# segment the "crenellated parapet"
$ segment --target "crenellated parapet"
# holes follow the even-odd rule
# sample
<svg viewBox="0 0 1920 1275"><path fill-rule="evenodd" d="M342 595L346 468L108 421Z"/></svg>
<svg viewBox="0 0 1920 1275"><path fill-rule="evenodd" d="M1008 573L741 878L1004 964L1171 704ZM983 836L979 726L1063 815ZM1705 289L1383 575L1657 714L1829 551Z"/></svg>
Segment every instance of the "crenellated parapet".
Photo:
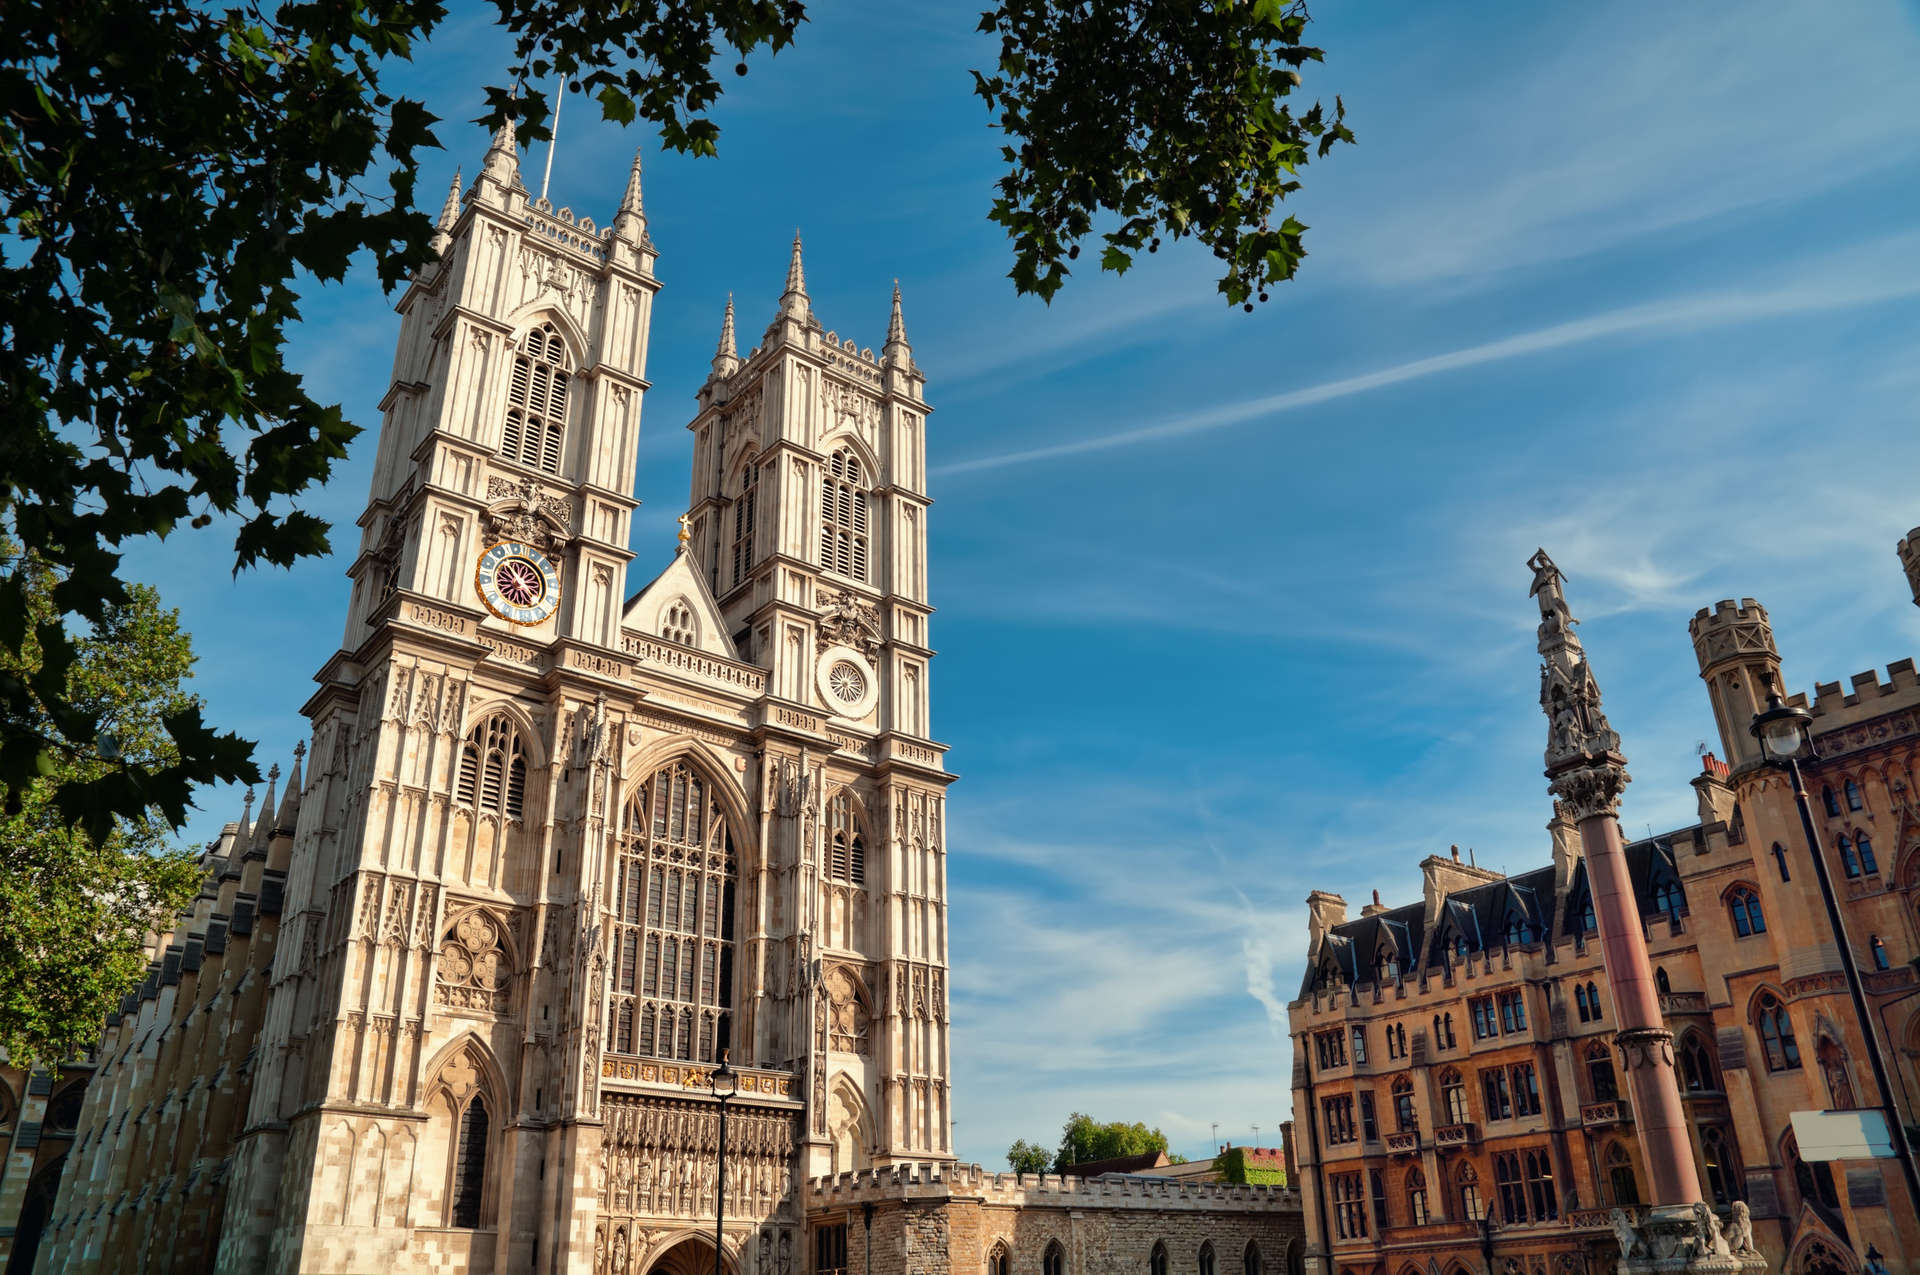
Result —
<svg viewBox="0 0 1920 1275"><path fill-rule="evenodd" d="M1111 1208L1208 1211L1243 1210L1290 1212L1301 1209L1299 1192L1288 1188L1195 1181L1146 1175L1116 1174L1090 1178L1056 1174L1022 1174L988 1171L978 1164L906 1163L810 1179L808 1186L809 1208L838 1209L898 1200L925 1200L961 1195L992 1205L1016 1207Z"/></svg>

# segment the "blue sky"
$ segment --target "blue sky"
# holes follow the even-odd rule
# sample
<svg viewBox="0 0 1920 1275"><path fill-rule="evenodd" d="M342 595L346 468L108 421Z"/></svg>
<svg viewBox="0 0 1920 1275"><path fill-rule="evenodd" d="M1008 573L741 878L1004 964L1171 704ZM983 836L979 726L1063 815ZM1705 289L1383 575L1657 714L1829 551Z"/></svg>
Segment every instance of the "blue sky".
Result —
<svg viewBox="0 0 1920 1275"><path fill-rule="evenodd" d="M1636 777L1622 819L1636 833L1691 822L1697 743L1715 738L1685 630L1692 612L1724 596L1755 596L1770 610L1795 688L1920 651L1920 615L1907 599L1893 543L1920 520L1920 31L1914 8L1897 4L1318 6L1306 94L1343 94L1360 143L1314 165L1292 210L1311 226L1302 276L1251 317L1218 302L1209 256L1175 250L1123 278L1077 277L1051 308L1013 295L1000 233L985 221L998 145L966 70L992 52L972 31L979 5L820 4L794 47L729 90L718 160L668 157L575 98L563 118L552 198L604 223L637 143L661 277L637 490L635 583L668 558L688 485L684 429L728 292L744 333L770 319L797 225L816 314L842 333L878 347L896 277L935 409L929 431L936 731L961 776L950 809L956 1137L963 1157L1001 1165L1014 1137L1052 1141L1071 1110L1162 1127L1177 1151L1205 1155L1219 1138L1273 1143L1289 1089L1283 1005L1299 985L1308 890L1418 892L1418 859L1456 843L1514 871L1544 861L1548 810L1525 558L1544 544L1567 572L1571 599ZM186 533L133 561L185 613L214 720L263 741L262 764L289 751L314 669L335 649L396 323L369 270L315 293L297 339L297 363L369 429L335 483L308 503L337 524L334 560L228 580L223 541ZM504 65L503 43L478 21L449 26L404 78L449 122L480 113L479 87ZM472 177L486 138L464 124L442 126L446 155L425 176L429 202L459 164ZM208 835L239 807L234 792L209 793L195 835Z"/></svg>

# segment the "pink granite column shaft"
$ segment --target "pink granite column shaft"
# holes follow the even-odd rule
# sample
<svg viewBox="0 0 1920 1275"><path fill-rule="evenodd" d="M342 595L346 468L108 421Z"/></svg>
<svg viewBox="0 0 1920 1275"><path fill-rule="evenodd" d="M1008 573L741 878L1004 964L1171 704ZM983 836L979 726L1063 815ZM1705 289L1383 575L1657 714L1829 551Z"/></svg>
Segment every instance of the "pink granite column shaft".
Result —
<svg viewBox="0 0 1920 1275"><path fill-rule="evenodd" d="M1607 977L1619 1028L1615 1038L1654 1205L1690 1205L1702 1199L1675 1067L1672 1033L1664 1027L1655 982L1617 820L1611 812L1601 812L1582 819L1579 826Z"/></svg>

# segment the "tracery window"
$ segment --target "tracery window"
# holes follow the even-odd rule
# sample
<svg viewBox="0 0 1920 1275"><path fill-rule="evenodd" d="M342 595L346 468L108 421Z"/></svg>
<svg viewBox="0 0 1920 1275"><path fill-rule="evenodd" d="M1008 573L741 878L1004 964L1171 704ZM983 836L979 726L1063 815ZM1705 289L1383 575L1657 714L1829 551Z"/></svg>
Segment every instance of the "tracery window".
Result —
<svg viewBox="0 0 1920 1275"><path fill-rule="evenodd" d="M1621 1143L1613 1142L1609 1146L1604 1158L1607 1178L1614 1206L1627 1207L1637 1205L1641 1202L1635 1173L1629 1153Z"/></svg>
<svg viewBox="0 0 1920 1275"><path fill-rule="evenodd" d="M1365 1238L1368 1234L1365 1192L1361 1173L1355 1172L1328 1175L1334 1209L1337 1237L1341 1239Z"/></svg>
<svg viewBox="0 0 1920 1275"><path fill-rule="evenodd" d="M1728 905L1736 934L1741 937L1766 933L1766 923L1760 899L1757 893L1749 887L1741 886L1734 889L1728 897Z"/></svg>
<svg viewBox="0 0 1920 1275"><path fill-rule="evenodd" d="M989 1254L987 1262L987 1275L1009 1275L1010 1269L1010 1254L1004 1243L996 1243Z"/></svg>
<svg viewBox="0 0 1920 1275"><path fill-rule="evenodd" d="M1865 830L1859 830L1855 836L1855 843L1862 873L1870 876L1878 873L1877 862L1869 835Z"/></svg>
<svg viewBox="0 0 1920 1275"><path fill-rule="evenodd" d="M1456 1178L1461 1205L1461 1215L1463 1220L1478 1221L1485 1216L1485 1209L1477 1186L1477 1172L1470 1163L1462 1163Z"/></svg>
<svg viewBox="0 0 1920 1275"><path fill-rule="evenodd" d="M1841 857L1845 876L1850 879L1856 878L1861 875L1860 866L1856 858L1852 843L1849 837L1843 834L1838 839L1837 847Z"/></svg>
<svg viewBox="0 0 1920 1275"><path fill-rule="evenodd" d="M1606 1044L1597 1041L1588 1046L1585 1057L1591 1092L1595 1102L1615 1101L1618 1096L1612 1056Z"/></svg>
<svg viewBox="0 0 1920 1275"><path fill-rule="evenodd" d="M1785 1006L1770 992L1761 994L1756 1007L1755 1025L1762 1041L1764 1053L1769 1071L1795 1070L1801 1068L1801 1060L1791 1021Z"/></svg>
<svg viewBox="0 0 1920 1275"><path fill-rule="evenodd" d="M850 795L842 789L831 801L829 807L829 821L830 835L828 875L831 880L864 886L866 849L860 826L853 810Z"/></svg>
<svg viewBox="0 0 1920 1275"><path fill-rule="evenodd" d="M868 537L869 517L865 484L860 459L847 448L834 451L822 480L821 564L823 568L865 583L868 578Z"/></svg>
<svg viewBox="0 0 1920 1275"><path fill-rule="evenodd" d="M682 760L663 765L627 805L616 882L616 959L608 1035L610 1051L670 1059L714 1062L730 1044L733 967L734 905L738 865L728 822L705 779Z"/></svg>
<svg viewBox="0 0 1920 1275"><path fill-rule="evenodd" d="M1417 1130L1417 1119L1412 1082L1404 1075L1395 1079L1391 1087L1391 1094L1395 1116L1397 1133Z"/></svg>
<svg viewBox="0 0 1920 1275"><path fill-rule="evenodd" d="M460 1008L502 1012L508 1010L513 972L512 958L506 948L504 928L484 910L476 907L463 914L444 933L435 968L435 1003Z"/></svg>
<svg viewBox="0 0 1920 1275"><path fill-rule="evenodd" d="M1505 1070L1495 1067L1481 1073L1483 1088L1483 1105L1487 1121L1510 1119L1513 1114L1508 1075Z"/></svg>
<svg viewBox="0 0 1920 1275"><path fill-rule="evenodd" d="M1690 1092L1710 1092L1718 1089L1718 1082L1709 1047L1697 1033L1689 1032L1682 1040L1680 1050L1681 1071L1686 1090Z"/></svg>
<svg viewBox="0 0 1920 1275"><path fill-rule="evenodd" d="M1428 1223L1430 1216L1425 1179L1421 1168L1415 1167L1408 1171L1405 1185L1410 1223L1414 1226L1422 1226Z"/></svg>
<svg viewBox="0 0 1920 1275"><path fill-rule="evenodd" d="M1550 1165L1548 1152L1544 1149L1524 1153L1523 1164L1529 1206L1533 1221L1554 1220L1558 1215L1557 1194Z"/></svg>
<svg viewBox="0 0 1920 1275"><path fill-rule="evenodd" d="M691 608L685 601L677 600L667 608L662 623L662 637L668 642L690 647L695 646L697 641L697 633Z"/></svg>
<svg viewBox="0 0 1920 1275"><path fill-rule="evenodd" d="M1536 1073L1532 1062L1513 1064L1510 1069L1515 1116L1538 1115L1542 1111Z"/></svg>
<svg viewBox="0 0 1920 1275"><path fill-rule="evenodd" d="M1678 922L1687 910L1684 892L1678 881L1669 876L1662 874L1654 884L1652 896L1655 911L1666 916L1672 922Z"/></svg>
<svg viewBox="0 0 1920 1275"><path fill-rule="evenodd" d="M733 534L731 546L731 586L737 586L745 580L756 559L754 552L759 468L754 458L749 458L742 470L739 491L733 506Z"/></svg>
<svg viewBox="0 0 1920 1275"><path fill-rule="evenodd" d="M455 800L480 812L517 820L523 817L527 767L518 727L512 716L496 713L474 727L463 744L455 784Z"/></svg>
<svg viewBox="0 0 1920 1275"><path fill-rule="evenodd" d="M563 340L550 321L529 332L520 350L514 354L501 452L508 460L556 474L560 467L568 397L570 363Z"/></svg>
<svg viewBox="0 0 1920 1275"><path fill-rule="evenodd" d="M1443 1105L1448 1125L1466 1124L1470 1118L1467 1102L1465 1081L1457 1068L1449 1068L1440 1075Z"/></svg>
<svg viewBox="0 0 1920 1275"><path fill-rule="evenodd" d="M1703 1130L1701 1137L1704 1169L1712 1202L1717 1205L1726 1205L1742 1197L1742 1185L1733 1148L1725 1129L1715 1126Z"/></svg>
<svg viewBox="0 0 1920 1275"><path fill-rule="evenodd" d="M1847 779L1844 786L1847 807L1849 811L1856 812L1861 811L1864 807L1862 789L1853 779Z"/></svg>

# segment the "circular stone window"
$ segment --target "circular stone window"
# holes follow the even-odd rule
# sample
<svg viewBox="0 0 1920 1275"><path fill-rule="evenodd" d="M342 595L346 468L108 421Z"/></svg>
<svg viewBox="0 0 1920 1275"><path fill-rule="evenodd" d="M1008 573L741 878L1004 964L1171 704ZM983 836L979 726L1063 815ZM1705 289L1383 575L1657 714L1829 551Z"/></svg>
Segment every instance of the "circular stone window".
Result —
<svg viewBox="0 0 1920 1275"><path fill-rule="evenodd" d="M877 695L877 680L871 666L863 656L847 646L832 646L820 653L816 674L817 689L823 703L835 716L856 719L866 716L871 710Z"/></svg>

